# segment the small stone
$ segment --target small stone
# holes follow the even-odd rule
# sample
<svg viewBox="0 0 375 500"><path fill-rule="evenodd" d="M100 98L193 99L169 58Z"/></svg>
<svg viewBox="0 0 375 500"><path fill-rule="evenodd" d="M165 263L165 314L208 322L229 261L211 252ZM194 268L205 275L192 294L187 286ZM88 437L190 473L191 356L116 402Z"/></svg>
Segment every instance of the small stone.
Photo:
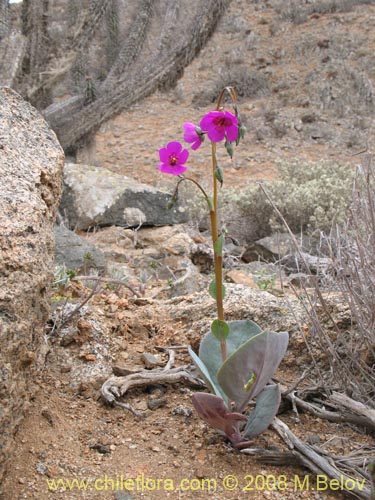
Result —
<svg viewBox="0 0 375 500"><path fill-rule="evenodd" d="M41 416L43 416L52 427L54 424L54 419L52 414L48 408L43 408L41 412Z"/></svg>
<svg viewBox="0 0 375 500"><path fill-rule="evenodd" d="M109 454L111 451L109 446L98 443L89 446L89 448L97 451L101 454Z"/></svg>
<svg viewBox="0 0 375 500"><path fill-rule="evenodd" d="M159 398L157 399L152 399L148 400L147 405L150 410L155 410L159 408L163 407L167 405L167 399L163 398Z"/></svg>
<svg viewBox="0 0 375 500"><path fill-rule="evenodd" d="M227 279L232 282L237 284L241 284L249 287L257 289L259 287L258 286L255 281L253 276L246 273L246 271L241 270L237 269L233 269L226 274Z"/></svg>
<svg viewBox="0 0 375 500"><path fill-rule="evenodd" d="M112 444L111 443L110 447L109 447L111 451L115 451L116 449L116 445Z"/></svg>
<svg viewBox="0 0 375 500"><path fill-rule="evenodd" d="M165 365L164 364L160 359L150 353L147 353L147 352L142 354L142 361L147 369L152 369L158 367Z"/></svg>
<svg viewBox="0 0 375 500"><path fill-rule="evenodd" d="M116 491L114 495L114 500L133 500L134 498L132 495L126 492L122 491Z"/></svg>
<svg viewBox="0 0 375 500"><path fill-rule="evenodd" d="M297 132L301 132L303 128L303 124L302 120L298 119L294 122L294 128Z"/></svg>
<svg viewBox="0 0 375 500"><path fill-rule="evenodd" d="M151 448L152 450L152 451L156 452L160 452L161 450L159 447L155 446Z"/></svg>
<svg viewBox="0 0 375 500"><path fill-rule="evenodd" d="M311 444L319 444L321 441L320 435L314 434L310 436L309 436L307 440L308 443Z"/></svg>
<svg viewBox="0 0 375 500"><path fill-rule="evenodd" d="M72 366L70 365L62 365L60 368L60 372L63 373L68 373L72 370Z"/></svg>
<svg viewBox="0 0 375 500"><path fill-rule="evenodd" d="M192 409L188 407L186 407L182 405L178 405L178 406L172 409L172 412L171 410L172 415L179 415L187 417L191 417L192 413Z"/></svg>
<svg viewBox="0 0 375 500"><path fill-rule="evenodd" d="M47 472L47 467L44 463L40 462L39 462L36 467L37 472L42 475L45 475Z"/></svg>
<svg viewBox="0 0 375 500"><path fill-rule="evenodd" d="M148 408L147 402L144 400L140 400L142 401L137 401L135 405L135 408L140 411L146 411Z"/></svg>
<svg viewBox="0 0 375 500"><path fill-rule="evenodd" d="M84 360L89 362L93 362L96 361L97 358L95 354L89 353L84 353L79 356L79 357Z"/></svg>

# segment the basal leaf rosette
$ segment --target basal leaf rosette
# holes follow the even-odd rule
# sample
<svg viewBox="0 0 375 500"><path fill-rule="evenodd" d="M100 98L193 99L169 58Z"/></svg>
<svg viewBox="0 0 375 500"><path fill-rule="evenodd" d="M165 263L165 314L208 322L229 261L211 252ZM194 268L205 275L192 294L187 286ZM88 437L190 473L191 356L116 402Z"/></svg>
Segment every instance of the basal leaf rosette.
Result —
<svg viewBox="0 0 375 500"><path fill-rule="evenodd" d="M220 348L214 335L210 331L202 340L198 356L190 349L190 353L194 362L210 389L215 394L210 397L205 393L196 393L193 397L193 405L202 419L225 434L234 446L238 446L248 437L252 437L262 432L266 429L276 413L280 402L280 391L278 385L267 385L278 367L286 352L289 337L287 332L280 332L262 331L256 323L248 320L228 322L230 333L227 338L228 358L222 363ZM257 397L255 408L247 419L247 423L242 434L239 430L244 420L233 416L241 415L250 401ZM228 419L230 423L222 423ZM228 434L227 429L233 429Z"/></svg>

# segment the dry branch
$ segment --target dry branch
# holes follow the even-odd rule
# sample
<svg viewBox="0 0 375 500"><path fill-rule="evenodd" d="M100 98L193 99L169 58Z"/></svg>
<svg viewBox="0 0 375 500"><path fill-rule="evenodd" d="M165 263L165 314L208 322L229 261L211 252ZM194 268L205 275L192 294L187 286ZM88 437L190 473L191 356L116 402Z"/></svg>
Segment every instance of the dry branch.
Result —
<svg viewBox="0 0 375 500"><path fill-rule="evenodd" d="M330 406L335 407L335 411L328 410L319 406L318 405L304 400L299 397L293 392L287 394L283 394L283 398L286 399L292 403L294 407L298 407L316 417L333 422L340 423L352 424L365 429L370 433L375 434L375 429L374 410L371 409L362 404L357 402L346 396L334 392L332 396L329 397L328 402Z"/></svg>
<svg viewBox="0 0 375 500"><path fill-rule="evenodd" d="M171 368L169 362L166 367L162 369L148 370L144 370L137 373L119 377L114 376L108 379L103 385L101 389L101 394L105 402L109 404L124 403L118 400L126 395L130 389L137 387L145 386L158 383L162 384L166 383L171 384L182 382L193 387L204 387L203 382L189 371L187 366L183 366ZM126 404L126 408L133 412L130 406Z"/></svg>
<svg viewBox="0 0 375 500"><path fill-rule="evenodd" d="M274 452L269 450L245 449L240 452L251 455L261 462L278 465L290 465L297 464L307 468L316 475L327 477L327 484L331 479L339 482L335 484L350 484L350 488L341 492L353 498L368 499L370 494L370 489L365 486L366 478L365 474L361 473L361 479L356 479L347 475L339 466L339 460L332 457L326 458L322 455L328 456L326 452L323 452L317 448L301 441L289 428L286 424L276 417L275 417L271 425L281 437L288 447L290 451L286 453ZM354 474L358 471L358 467L352 467L351 470ZM347 464L346 469L350 466Z"/></svg>

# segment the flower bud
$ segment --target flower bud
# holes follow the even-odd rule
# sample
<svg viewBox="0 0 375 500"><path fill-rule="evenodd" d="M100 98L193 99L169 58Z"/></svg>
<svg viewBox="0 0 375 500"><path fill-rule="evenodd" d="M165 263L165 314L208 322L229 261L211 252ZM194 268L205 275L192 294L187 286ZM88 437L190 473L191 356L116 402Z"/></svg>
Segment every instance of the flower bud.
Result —
<svg viewBox="0 0 375 500"><path fill-rule="evenodd" d="M222 187L224 180L223 169L218 165L216 165L215 172L215 177Z"/></svg>
<svg viewBox="0 0 375 500"><path fill-rule="evenodd" d="M245 137L246 132L246 128L245 126L241 124L239 128L238 134L241 140L242 139Z"/></svg>
<svg viewBox="0 0 375 500"><path fill-rule="evenodd" d="M233 158L234 149L232 143L226 140L225 143L225 147L227 151L228 155L229 153L230 158Z"/></svg>
<svg viewBox="0 0 375 500"><path fill-rule="evenodd" d="M168 200L167 207L168 210L172 209L177 202L178 200L178 186L177 186L174 193L173 193L172 197Z"/></svg>

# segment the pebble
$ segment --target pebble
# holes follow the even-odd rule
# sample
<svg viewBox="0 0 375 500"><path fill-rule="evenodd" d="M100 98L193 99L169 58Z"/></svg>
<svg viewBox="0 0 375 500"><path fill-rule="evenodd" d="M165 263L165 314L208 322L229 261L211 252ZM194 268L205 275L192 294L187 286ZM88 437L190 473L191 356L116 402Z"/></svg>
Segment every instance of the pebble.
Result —
<svg viewBox="0 0 375 500"><path fill-rule="evenodd" d="M126 492L120 491L116 491L114 495L114 500L133 500L134 498L132 495Z"/></svg>
<svg viewBox="0 0 375 500"><path fill-rule="evenodd" d="M164 364L161 360L152 354L146 352L142 354L142 361L147 369L152 369L158 367L165 365Z"/></svg>
<svg viewBox="0 0 375 500"><path fill-rule="evenodd" d="M155 410L159 408L163 407L167 405L167 399L163 398L159 398L157 399L152 399L148 400L147 405L150 410Z"/></svg>
<svg viewBox="0 0 375 500"><path fill-rule="evenodd" d="M41 462L37 464L36 469L39 474L44 475L45 475L47 471L47 467L43 462L42 464Z"/></svg>

